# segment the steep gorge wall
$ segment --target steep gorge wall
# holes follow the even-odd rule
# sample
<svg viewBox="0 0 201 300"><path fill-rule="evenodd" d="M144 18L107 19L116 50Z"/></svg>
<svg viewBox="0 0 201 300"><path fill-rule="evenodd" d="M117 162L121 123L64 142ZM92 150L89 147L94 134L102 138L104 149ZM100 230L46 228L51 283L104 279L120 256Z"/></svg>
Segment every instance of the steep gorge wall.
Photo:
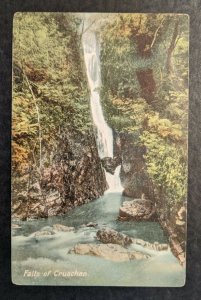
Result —
<svg viewBox="0 0 201 300"><path fill-rule="evenodd" d="M83 204L93 200L101 196L107 188L105 176L97 150L94 135L83 136L76 134L64 134L63 141L59 143L56 153L55 153L52 165L43 169L40 181L37 174L37 173L32 170L31 174L27 174L23 177L18 179L18 184L13 184L12 208L13 216L25 220L28 218L46 217L56 215L63 214L72 208Z"/></svg>
<svg viewBox="0 0 201 300"><path fill-rule="evenodd" d="M154 185L148 174L145 160L143 156L147 151L145 146L141 146L135 145L133 141L135 138L134 134L122 133L116 136L115 152L117 158L121 158L121 180L124 188L123 193L124 195L134 199L146 199L151 200L156 211L155 220L159 222L161 225L168 238L171 249L174 254L179 260L181 264L185 264L185 256L186 246L185 242L186 238L186 211L185 202L182 206L178 204L173 204L168 207L168 202L165 195L160 192L157 186Z"/></svg>
<svg viewBox="0 0 201 300"><path fill-rule="evenodd" d="M130 133L121 133L116 135L116 142L114 146L115 150L115 156L121 160L121 171L120 175L123 188L124 186L123 195L133 198L139 198L144 197L151 200L154 200L154 188L152 183L147 172L146 165L145 161L143 157L146 151L146 147L139 145L134 144L135 137L136 138L134 134Z"/></svg>

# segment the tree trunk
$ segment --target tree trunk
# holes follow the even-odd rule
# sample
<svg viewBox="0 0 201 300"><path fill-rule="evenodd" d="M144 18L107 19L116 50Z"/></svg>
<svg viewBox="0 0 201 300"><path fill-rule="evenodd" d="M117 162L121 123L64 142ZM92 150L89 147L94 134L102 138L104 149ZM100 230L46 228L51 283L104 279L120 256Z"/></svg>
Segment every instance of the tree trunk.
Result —
<svg viewBox="0 0 201 300"><path fill-rule="evenodd" d="M41 177L42 163L42 134L40 118L40 114L39 109L36 98L34 94L30 83L27 76L24 71L23 71L27 85L31 93L32 97L34 101L35 106L37 115L38 127L38 131L39 147L39 163L40 175Z"/></svg>
<svg viewBox="0 0 201 300"><path fill-rule="evenodd" d="M154 78L153 70L151 69L142 69L144 70L140 70L136 71L137 76L141 89L141 96L150 104L154 98L154 97L156 90L156 84Z"/></svg>
<svg viewBox="0 0 201 300"><path fill-rule="evenodd" d="M171 76L171 75L173 72L172 58L172 54L175 48L176 44L179 31L179 22L177 19L175 22L174 30L173 32L171 41L169 47L167 51L167 59L166 64L167 74Z"/></svg>

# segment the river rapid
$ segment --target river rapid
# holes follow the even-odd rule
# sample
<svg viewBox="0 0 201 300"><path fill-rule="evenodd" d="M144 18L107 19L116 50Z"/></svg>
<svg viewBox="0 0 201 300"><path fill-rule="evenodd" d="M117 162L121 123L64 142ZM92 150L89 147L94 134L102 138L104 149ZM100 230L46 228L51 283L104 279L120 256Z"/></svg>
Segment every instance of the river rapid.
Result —
<svg viewBox="0 0 201 300"><path fill-rule="evenodd" d="M119 208L123 201L128 201L129 199L121 195L121 193L106 193L105 195L94 201L69 211L66 215L34 220L14 222L22 228L13 229L12 246L12 279L15 284L38 285L61 285L118 286L183 286L185 279L185 270L173 255L170 250L160 252L151 250L144 249L140 246L129 246L132 248L151 254L151 258L144 260L134 260L126 262L115 262L98 257L85 255L69 254L69 250L77 243L98 243L96 237L96 233L99 228L109 227L135 238L139 238L151 242L167 243L167 239L158 223L146 221L136 222L130 221L124 222L118 221L118 214ZM47 230L55 224L61 224L75 227L75 231L69 232L58 232L53 235L36 237L34 236L34 232L41 230ZM85 224L92 222L99 224L94 228L85 226Z"/></svg>

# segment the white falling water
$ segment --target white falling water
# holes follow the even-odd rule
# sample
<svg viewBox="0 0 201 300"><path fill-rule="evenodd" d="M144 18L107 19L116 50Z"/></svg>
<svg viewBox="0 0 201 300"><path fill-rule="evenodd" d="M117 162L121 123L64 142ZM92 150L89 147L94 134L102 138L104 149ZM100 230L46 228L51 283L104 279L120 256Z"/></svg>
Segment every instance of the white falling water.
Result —
<svg viewBox="0 0 201 300"><path fill-rule="evenodd" d="M100 62L99 55L100 57L99 44L96 35L94 31L90 29L85 32L82 37L83 48L84 52L84 56L87 74L90 89L91 93L90 100L91 111L94 125L96 130L96 139L99 156L101 159L105 157L113 157L113 134L112 130L105 121L101 104L100 99L101 76L100 67ZM121 185L120 176L120 172L121 166L118 166L115 171L114 175L111 174L105 171L107 182L110 188L105 192L121 192L123 189Z"/></svg>

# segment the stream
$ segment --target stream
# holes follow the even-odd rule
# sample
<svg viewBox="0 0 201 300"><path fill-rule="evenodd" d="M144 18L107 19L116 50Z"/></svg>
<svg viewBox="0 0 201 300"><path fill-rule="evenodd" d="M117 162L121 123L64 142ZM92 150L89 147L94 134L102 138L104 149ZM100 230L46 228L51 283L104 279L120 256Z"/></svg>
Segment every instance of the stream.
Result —
<svg viewBox="0 0 201 300"><path fill-rule="evenodd" d="M18 221L17 224L22 227L13 230L12 247L12 278L14 282L18 284L37 285L80 285L99 286L103 285L116 286L183 286L185 278L185 270L173 255L170 250L160 252L141 248L140 250L145 252L151 254L151 258L144 260L133 260L126 262L115 262L94 256L71 254L67 253L76 243L98 243L95 237L98 229L105 227L111 228L135 238L139 238L151 242L167 243L167 240L160 225L156 222L151 222L147 221L143 222L122 222L117 220L118 216L119 207L123 201L130 200L119 193L108 193L94 201L72 210L63 216L50 217L47 219L41 219L26 221ZM35 237L33 233L39 230L48 230L48 226L51 226L55 224L61 224L75 227L75 231L71 232L57 232L55 235ZM83 226L89 222L93 222L98 224L96 228ZM28 275L28 270L35 271L35 275L29 276L25 275L26 270ZM80 277L80 274L85 275Z"/></svg>
<svg viewBox="0 0 201 300"><path fill-rule="evenodd" d="M146 253L150 255L149 259L136 260L132 260L124 262L116 262L90 255L69 254L69 250L79 243L84 244L91 244L99 243L96 238L96 232L101 228L107 227L128 235L128 236L150 242L168 243L167 239L161 227L157 222L143 221L139 222L129 221L124 222L118 221L119 208L123 201L128 201L132 199L122 196L122 188L120 177L121 165L118 165L113 175L105 171L105 176L109 187L103 196L91 202L75 208L63 216L56 216L45 219L41 219L15 222L20 227L12 230L12 279L15 284L40 285L54 285L125 286L165 286L175 287L182 286L185 281L185 268L181 266L170 250L160 251L149 250L138 245L130 244L129 249ZM98 152L100 158L108 157L113 158L113 132L106 122L104 117L100 99L101 78L100 61L100 47L96 33L91 29L84 33L82 38L83 50L87 75L90 91L90 104ZM35 236L35 231L49 231L54 224L61 224L66 226L75 227L75 231L65 232L60 231L50 235ZM98 226L92 227L85 226L90 222L96 223Z"/></svg>

